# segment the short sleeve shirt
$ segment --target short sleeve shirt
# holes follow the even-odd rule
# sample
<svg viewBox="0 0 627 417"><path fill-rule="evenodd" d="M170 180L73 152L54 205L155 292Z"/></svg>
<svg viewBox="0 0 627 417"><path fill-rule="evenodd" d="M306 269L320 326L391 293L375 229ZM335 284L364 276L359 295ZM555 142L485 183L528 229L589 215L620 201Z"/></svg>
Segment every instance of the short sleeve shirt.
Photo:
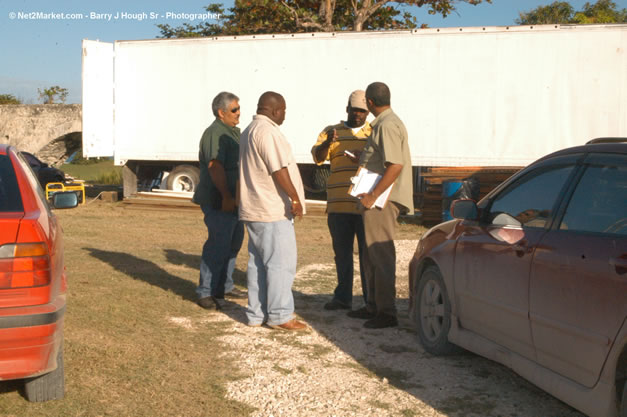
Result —
<svg viewBox="0 0 627 417"><path fill-rule="evenodd" d="M240 140L240 201L239 212L240 220L256 222L273 222L292 218L291 209L291 202L288 196L273 179L272 174L283 168L287 168L291 180L296 190L305 213L305 205L304 190L301 177L290 144L280 130L278 125L266 116L256 114L247 128L242 132Z"/></svg>
<svg viewBox="0 0 627 417"><path fill-rule="evenodd" d="M386 109L371 122L372 132L368 139L360 160L360 164L369 170L383 175L385 171L385 163L398 164L404 165L401 172L395 181L390 195L389 200L397 203L404 207L402 211L412 214L414 210L413 199L413 187L411 157L408 142L408 135L404 124L391 109Z"/></svg>
<svg viewBox="0 0 627 417"><path fill-rule="evenodd" d="M327 181L327 213L346 213L359 215L358 204L358 199L347 193L351 184L351 177L355 175L359 165L353 162L344 154L344 150L363 150L367 139L372 131L368 122L359 128L351 128L342 122L335 125L326 127L319 135L316 142L311 151L314 162L318 165L322 165L326 160L330 160L330 175ZM325 159L319 160L317 154L318 148L327 140L327 132L331 129L335 129L338 136L337 140L328 147Z"/></svg>
<svg viewBox="0 0 627 417"><path fill-rule="evenodd" d="M201 138L199 146L200 180L193 199L197 204L209 204L211 192L215 187L209 174L208 165L210 161L215 160L219 161L225 170L227 185L233 197L235 197L236 189L236 184L239 177L239 151L240 129L236 127L232 127L227 125L217 118L204 132Z"/></svg>

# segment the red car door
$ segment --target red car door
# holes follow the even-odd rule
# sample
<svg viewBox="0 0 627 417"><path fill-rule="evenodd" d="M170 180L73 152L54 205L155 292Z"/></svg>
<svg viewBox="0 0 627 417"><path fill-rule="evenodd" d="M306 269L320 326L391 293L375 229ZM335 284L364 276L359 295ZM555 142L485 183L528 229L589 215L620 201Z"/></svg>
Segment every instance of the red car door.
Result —
<svg viewBox="0 0 627 417"><path fill-rule="evenodd" d="M574 158L570 157L568 161L536 168L510 184L491 199L482 215L482 219L477 226L469 227L458 239L455 262L455 289L461 326L485 337L513 351L530 358L535 357L529 320L529 280L532 258L537 244L545 232L557 201L574 167Z"/></svg>
<svg viewBox="0 0 627 417"><path fill-rule="evenodd" d="M545 235L535 253L530 284L530 314L533 337L539 363L588 387L594 386L618 331L627 316L627 156L593 154L586 159L583 172L564 210L563 217L559 225Z"/></svg>

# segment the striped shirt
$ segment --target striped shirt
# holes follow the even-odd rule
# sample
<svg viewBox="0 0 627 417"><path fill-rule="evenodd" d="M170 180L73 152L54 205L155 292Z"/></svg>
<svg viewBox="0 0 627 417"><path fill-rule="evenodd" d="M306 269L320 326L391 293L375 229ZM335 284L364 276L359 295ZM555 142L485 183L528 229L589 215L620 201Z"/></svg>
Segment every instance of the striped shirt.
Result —
<svg viewBox="0 0 627 417"><path fill-rule="evenodd" d="M355 175L358 167L358 163L353 163L349 158L344 155L344 150L362 150L366 144L366 140L371 132L371 127L367 121L361 128L349 128L343 121L335 125L326 127L319 135L316 143L311 150L314 162L318 165L322 165L326 160L330 161L331 173L327 181L327 213L342 213L359 214L357 207L358 200L347 193L351 184L350 178ZM321 144L326 141L327 137L326 132L331 129L336 129L338 137L336 141L329 146L327 153L324 159L318 160L316 152Z"/></svg>

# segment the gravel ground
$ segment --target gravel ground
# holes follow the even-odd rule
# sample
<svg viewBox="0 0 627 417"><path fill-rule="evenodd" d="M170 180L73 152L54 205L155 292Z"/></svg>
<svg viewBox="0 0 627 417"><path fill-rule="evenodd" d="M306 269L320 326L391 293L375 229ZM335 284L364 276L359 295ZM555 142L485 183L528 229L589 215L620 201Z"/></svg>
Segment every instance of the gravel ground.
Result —
<svg viewBox="0 0 627 417"><path fill-rule="evenodd" d="M396 328L375 330L363 329L361 320L348 318L344 312L327 312L322 307L330 295L319 296L315 288L316 279L335 279L334 264L306 265L298 271L294 286L296 312L311 328L306 332L283 332L264 327L251 328L245 325L245 299L238 303L229 303L223 312L208 313L203 322L231 323L231 332L222 340L232 348L224 353L225 359L238 362L242 377L228 384L227 397L247 404L257 409L251 416L506 416L519 417L556 416L573 417L582 415L533 386L504 367L469 353L444 358L431 356L420 347L407 313L407 265L415 249L416 241L396 241L398 262L397 296L400 326ZM170 317L170 321L191 330L200 325L185 318ZM355 294L361 293L356 279Z"/></svg>

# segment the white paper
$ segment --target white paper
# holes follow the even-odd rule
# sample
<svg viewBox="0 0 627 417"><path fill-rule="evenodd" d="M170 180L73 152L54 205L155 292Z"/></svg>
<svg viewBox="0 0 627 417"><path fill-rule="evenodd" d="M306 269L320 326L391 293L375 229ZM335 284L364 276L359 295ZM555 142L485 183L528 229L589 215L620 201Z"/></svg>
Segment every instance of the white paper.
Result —
<svg viewBox="0 0 627 417"><path fill-rule="evenodd" d="M355 197L362 194L371 192L375 187L382 177L382 175L376 173L368 170L365 168L361 167L358 171L357 175L351 178L353 186L349 194ZM374 206L381 208L383 208L390 194L393 184L392 184L376 199Z"/></svg>

